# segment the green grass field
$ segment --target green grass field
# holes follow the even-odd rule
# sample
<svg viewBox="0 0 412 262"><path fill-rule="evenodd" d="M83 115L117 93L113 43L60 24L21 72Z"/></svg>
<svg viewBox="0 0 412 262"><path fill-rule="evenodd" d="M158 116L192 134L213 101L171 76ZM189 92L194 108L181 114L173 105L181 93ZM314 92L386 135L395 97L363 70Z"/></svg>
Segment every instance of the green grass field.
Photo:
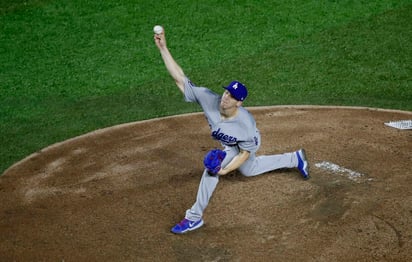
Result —
<svg viewBox="0 0 412 262"><path fill-rule="evenodd" d="M157 23L165 26L170 51L194 83L222 92L220 86L238 78L250 88L250 96L245 105L343 105L412 110L412 26L410 20L412 16L412 0L381 0L359 1L346 0L238 1L191 1L187 0L133 1L86 1L19 0L21 1L0 1L0 137L1 141L0 162L0 173L20 159L51 144L101 128L156 117L199 111L196 105L185 103L165 68L153 40L152 28Z"/></svg>

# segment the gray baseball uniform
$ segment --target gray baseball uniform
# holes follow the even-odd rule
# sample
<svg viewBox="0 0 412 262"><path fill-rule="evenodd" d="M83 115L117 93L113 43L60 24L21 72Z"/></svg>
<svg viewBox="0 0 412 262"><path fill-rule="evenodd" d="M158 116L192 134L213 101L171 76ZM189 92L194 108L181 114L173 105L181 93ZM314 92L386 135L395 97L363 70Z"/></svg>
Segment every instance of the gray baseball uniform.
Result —
<svg viewBox="0 0 412 262"><path fill-rule="evenodd" d="M297 167L298 161L296 154L292 153L264 156L255 156L261 144L261 137L255 121L252 115L244 107L239 107L238 113L233 119L222 120L219 108L221 96L204 87L198 87L191 83L189 79L185 77L184 90L184 94L186 102L197 102L202 108L209 124L212 138L219 141L227 154L221 166L224 167L242 150L250 151L250 157L238 169L243 176L256 176L276 169ZM198 191L196 201L192 207L186 211L185 218L194 221L200 220L219 181L219 175L210 175L206 170L203 172Z"/></svg>

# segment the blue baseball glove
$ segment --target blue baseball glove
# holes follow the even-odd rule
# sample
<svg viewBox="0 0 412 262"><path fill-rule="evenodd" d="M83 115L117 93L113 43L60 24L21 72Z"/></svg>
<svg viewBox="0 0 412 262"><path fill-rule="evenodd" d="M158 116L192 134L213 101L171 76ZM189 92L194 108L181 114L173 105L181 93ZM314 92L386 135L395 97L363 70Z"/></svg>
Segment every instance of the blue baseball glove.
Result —
<svg viewBox="0 0 412 262"><path fill-rule="evenodd" d="M226 155L226 152L222 150L218 149L215 149L211 150L205 155L204 160L204 165L207 170L210 174L216 175L219 171L221 168L221 164L224 159Z"/></svg>

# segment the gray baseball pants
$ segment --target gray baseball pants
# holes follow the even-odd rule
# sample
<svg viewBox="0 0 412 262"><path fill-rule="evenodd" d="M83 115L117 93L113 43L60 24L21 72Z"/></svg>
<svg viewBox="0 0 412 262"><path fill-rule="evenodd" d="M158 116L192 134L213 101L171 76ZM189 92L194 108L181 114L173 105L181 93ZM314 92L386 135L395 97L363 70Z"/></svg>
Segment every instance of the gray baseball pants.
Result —
<svg viewBox="0 0 412 262"><path fill-rule="evenodd" d="M256 156L255 153L251 153L249 159L238 169L242 175L249 177L258 175L281 168L293 168L298 166L298 160L296 154L294 153L288 153L263 156ZM185 218L194 221L200 220L219 181L219 175L210 175L205 168L200 182L197 194L196 201L191 208L186 211ZM227 154L222 164L223 167L227 165L239 152L239 148L235 146L231 147L227 146L223 149Z"/></svg>

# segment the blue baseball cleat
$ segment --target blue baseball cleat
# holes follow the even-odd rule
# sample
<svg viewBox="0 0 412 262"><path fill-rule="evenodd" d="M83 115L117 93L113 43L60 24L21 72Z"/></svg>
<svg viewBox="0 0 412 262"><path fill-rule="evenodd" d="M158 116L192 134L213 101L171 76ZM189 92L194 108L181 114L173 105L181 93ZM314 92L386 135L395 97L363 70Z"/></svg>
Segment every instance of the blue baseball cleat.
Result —
<svg viewBox="0 0 412 262"><path fill-rule="evenodd" d="M298 160L298 165L297 167L303 178L306 180L310 178L309 173L309 164L306 158L305 150L303 149L299 149L301 150L296 151L296 153Z"/></svg>
<svg viewBox="0 0 412 262"><path fill-rule="evenodd" d="M192 221L185 218L179 223L174 226L170 231L176 234L182 234L187 232L188 231L196 230L197 229L201 227L204 223L203 219L201 219L197 221Z"/></svg>

